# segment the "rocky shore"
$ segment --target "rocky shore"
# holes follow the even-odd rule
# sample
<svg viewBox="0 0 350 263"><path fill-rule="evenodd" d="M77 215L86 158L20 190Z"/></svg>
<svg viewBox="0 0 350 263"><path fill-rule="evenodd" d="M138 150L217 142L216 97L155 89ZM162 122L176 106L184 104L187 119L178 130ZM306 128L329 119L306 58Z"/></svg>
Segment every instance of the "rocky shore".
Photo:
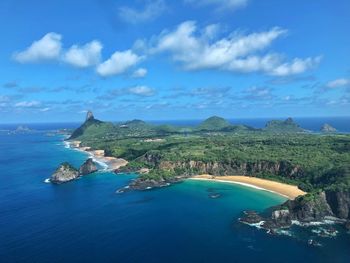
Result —
<svg viewBox="0 0 350 263"><path fill-rule="evenodd" d="M108 156L105 156L105 151L100 149L94 150L89 147L85 146L81 146L81 141L73 140L75 141L67 141L68 147L72 148L73 149L84 152L88 154L94 159L98 162L106 166L106 168L110 170L117 171L122 167L126 166L129 163L125 159L112 157Z"/></svg>
<svg viewBox="0 0 350 263"><path fill-rule="evenodd" d="M255 226L257 225L262 228L272 231L281 228L289 228L292 224L309 225L317 222L321 223L334 222L343 224L346 228L350 229L350 192L346 191L327 191L324 191L299 197L294 200L289 200L281 205L271 208L271 212L270 216L263 216L253 211L245 211L243 217L238 220L241 222Z"/></svg>

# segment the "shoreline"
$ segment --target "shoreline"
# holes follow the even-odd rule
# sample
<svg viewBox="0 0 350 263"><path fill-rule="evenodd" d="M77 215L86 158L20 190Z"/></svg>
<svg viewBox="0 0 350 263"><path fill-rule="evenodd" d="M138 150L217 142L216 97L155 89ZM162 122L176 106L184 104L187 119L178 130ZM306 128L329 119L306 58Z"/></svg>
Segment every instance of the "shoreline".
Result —
<svg viewBox="0 0 350 263"><path fill-rule="evenodd" d="M94 162L98 163L99 165L103 167L103 170L109 170L113 171L119 169L119 168L127 165L128 161L124 159L120 158L104 156L104 150L89 150L92 148L88 147L81 147L80 145L81 141L64 141L65 147L74 150L82 152L87 154L92 158Z"/></svg>
<svg viewBox="0 0 350 263"><path fill-rule="evenodd" d="M307 194L296 186L287 184L265 179L254 177L236 175L238 176L215 176L204 174L203 175L199 175L189 178L190 180L209 181L228 183L241 185L252 188L256 189L270 192L284 197L290 200L294 200L296 197Z"/></svg>

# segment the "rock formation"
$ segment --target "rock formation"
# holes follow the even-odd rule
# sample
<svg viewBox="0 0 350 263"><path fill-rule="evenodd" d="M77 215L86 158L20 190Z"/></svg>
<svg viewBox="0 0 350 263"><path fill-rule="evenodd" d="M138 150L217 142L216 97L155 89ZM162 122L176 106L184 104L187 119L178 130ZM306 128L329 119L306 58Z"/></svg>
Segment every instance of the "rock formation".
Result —
<svg viewBox="0 0 350 263"><path fill-rule="evenodd" d="M89 174L94 172L98 170L95 164L92 159L93 158L89 158L80 166L79 170L78 170L68 163L66 162L61 164L52 175L50 179L50 182L58 184L68 182L76 179L81 176Z"/></svg>
<svg viewBox="0 0 350 263"><path fill-rule="evenodd" d="M209 162L193 160L179 161L175 161L163 160L160 155L147 153L142 157L141 161L147 163L151 167L155 167L162 170L171 170L180 169L184 171L183 176L189 176L199 174L209 174L218 176L223 175L230 175L234 174L241 175L255 175L259 173L268 173L292 179L295 178L299 178L303 176L304 172L300 166L294 165L287 161L266 161L262 160L258 161L244 162L236 160L212 162L214 161Z"/></svg>
<svg viewBox="0 0 350 263"><path fill-rule="evenodd" d="M87 121L91 119L94 119L94 115L93 115L92 111L89 110L86 115L86 120L84 121Z"/></svg>
<svg viewBox="0 0 350 263"><path fill-rule="evenodd" d="M321 127L320 131L324 133L333 133L338 131L333 127L330 125L326 123L327 124L325 124Z"/></svg>
<svg viewBox="0 0 350 263"><path fill-rule="evenodd" d="M79 170L79 174L82 175L86 175L97 171L97 167L93 161L93 160L94 159L90 158L88 159L80 166Z"/></svg>
<svg viewBox="0 0 350 263"><path fill-rule="evenodd" d="M50 180L52 183L56 183L58 184L67 182L75 179L79 177L79 171L69 164L70 163L64 162L66 163L62 163L52 175L50 179Z"/></svg>
<svg viewBox="0 0 350 263"><path fill-rule="evenodd" d="M350 191L339 191L327 190L316 193L296 198L295 200L287 200L284 204L272 208L271 217L263 217L254 212L246 213L244 217L239 220L242 222L252 224L256 224L265 221L260 225L266 229L273 230L278 228L291 226L293 220L302 223L308 223L325 220L331 218L336 219L340 222L344 222L346 227L349 227L350 213Z"/></svg>

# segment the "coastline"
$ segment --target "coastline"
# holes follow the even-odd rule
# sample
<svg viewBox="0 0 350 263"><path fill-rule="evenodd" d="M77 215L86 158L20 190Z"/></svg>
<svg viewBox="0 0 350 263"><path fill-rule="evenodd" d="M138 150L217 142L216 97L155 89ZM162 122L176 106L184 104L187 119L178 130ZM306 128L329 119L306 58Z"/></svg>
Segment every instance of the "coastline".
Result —
<svg viewBox="0 0 350 263"><path fill-rule="evenodd" d="M293 200L297 197L301 195L305 195L307 193L297 188L299 187L287 184L259 178L246 176L239 176L241 175L233 176L214 176L206 174L201 175L197 175L188 179L193 180L212 181L219 182L230 183L242 185L253 188L270 192L280 195L291 200Z"/></svg>
<svg viewBox="0 0 350 263"><path fill-rule="evenodd" d="M104 150L93 150L92 151L90 147L80 147L81 141L64 141L66 148L71 148L69 149L75 150L86 153L87 154L92 158L94 162L98 163L99 165L103 167L103 170L109 170L113 171L119 169L119 168L127 165L128 161L124 159L120 158L104 156Z"/></svg>

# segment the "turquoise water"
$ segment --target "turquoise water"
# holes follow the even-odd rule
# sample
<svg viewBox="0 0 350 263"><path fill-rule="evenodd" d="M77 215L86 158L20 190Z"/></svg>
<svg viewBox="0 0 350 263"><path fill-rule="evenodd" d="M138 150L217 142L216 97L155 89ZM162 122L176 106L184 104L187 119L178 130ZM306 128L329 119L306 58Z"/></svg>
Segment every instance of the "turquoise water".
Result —
<svg viewBox="0 0 350 263"><path fill-rule="evenodd" d="M85 154L65 148L61 137L49 137L42 133L8 135L0 133L0 262L51 262L231 262L252 262L256 261L283 262L350 262L350 235L342 232L335 238L326 238L322 240L323 247L309 247L305 239L268 235L262 230L236 223L243 210L252 209L262 211L270 206L283 202L284 198L271 193L236 185L209 182L189 181L157 190L116 194L115 190L125 185L137 175L117 175L106 172L99 172L66 184L56 185L44 183L61 161L68 161L77 167L87 158ZM215 199L209 198L210 193L220 193L222 197Z"/></svg>

